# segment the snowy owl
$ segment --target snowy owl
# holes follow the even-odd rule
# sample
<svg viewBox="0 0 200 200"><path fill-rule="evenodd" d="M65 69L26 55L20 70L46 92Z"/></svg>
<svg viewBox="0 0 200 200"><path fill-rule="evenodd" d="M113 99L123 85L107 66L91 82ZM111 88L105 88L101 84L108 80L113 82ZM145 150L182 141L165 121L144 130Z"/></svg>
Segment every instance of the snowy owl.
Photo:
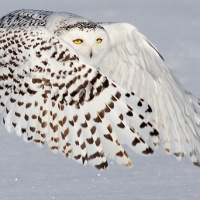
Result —
<svg viewBox="0 0 200 200"><path fill-rule="evenodd" d="M60 152L68 158L72 158L82 164L90 164L99 169L106 169L108 165L107 158L111 158L121 165L129 167L134 165L122 145L126 145L137 153L149 155L161 144L168 154L173 154L181 163L185 155L189 156L194 165L200 166L197 155L200 151L199 133L200 129L200 101L185 89L165 64L164 59L156 48L132 25L125 23L96 23L73 14L47 11L25 10L18 10L3 16L0 20L0 119L6 128L8 132L16 132L17 136L22 136L25 141L33 141L41 147L46 143L53 152Z"/></svg>

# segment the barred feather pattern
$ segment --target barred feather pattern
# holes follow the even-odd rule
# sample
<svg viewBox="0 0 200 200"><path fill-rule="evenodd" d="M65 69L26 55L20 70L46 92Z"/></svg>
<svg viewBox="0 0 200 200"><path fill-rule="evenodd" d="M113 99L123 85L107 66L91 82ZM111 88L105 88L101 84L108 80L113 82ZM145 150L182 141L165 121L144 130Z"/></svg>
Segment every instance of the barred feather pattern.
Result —
<svg viewBox="0 0 200 200"><path fill-rule="evenodd" d="M7 15L3 16L0 21L0 28L16 27L23 26L29 27L32 26L45 26L47 21L47 19L51 14L52 16L53 12L49 11L24 10L17 10L12 12Z"/></svg>
<svg viewBox="0 0 200 200"><path fill-rule="evenodd" d="M142 132L152 137L152 140L158 140L159 134L149 121L146 120L146 116L152 113L151 107L141 99L123 89L101 73L96 69L81 62L75 52L66 42L47 31L42 27L15 27L8 29L0 29L0 65L1 69L0 82L0 117L8 132L15 132L26 141L33 141L41 147L47 142L50 149L54 152L62 152L66 157L71 158L82 164L89 164L93 165L98 169L104 169L108 167L107 156L115 160L120 164L129 167L133 165L128 155L121 144L126 144L135 151L147 155L154 152L145 141L141 138L140 133Z"/></svg>
<svg viewBox="0 0 200 200"><path fill-rule="evenodd" d="M126 144L137 153L148 155L154 153L148 143L156 149L161 144L166 152L174 155L179 162L183 162L184 157L188 156L194 165L200 166L198 157L200 152L200 100L187 91L176 78L166 65L162 56L152 43L132 25L125 23L96 23L76 15L65 12L56 12L37 10L16 10L0 18L0 118L9 132L15 132L26 141L33 141L41 147L46 143L53 152L60 152L69 158L75 159L78 163L85 164L89 163L99 169L106 169L108 165L107 157L117 161L121 165L129 167L133 164L122 145ZM78 40L83 46L74 44Z"/></svg>

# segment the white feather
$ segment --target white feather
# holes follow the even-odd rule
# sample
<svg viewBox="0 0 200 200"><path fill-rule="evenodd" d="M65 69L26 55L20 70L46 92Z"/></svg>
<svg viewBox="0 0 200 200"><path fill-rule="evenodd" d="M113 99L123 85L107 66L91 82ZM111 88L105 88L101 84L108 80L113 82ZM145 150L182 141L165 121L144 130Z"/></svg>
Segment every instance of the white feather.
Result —
<svg viewBox="0 0 200 200"><path fill-rule="evenodd" d="M47 11L19 10L0 18L0 110L1 120L4 124L8 132L15 132L26 141L34 141L41 147L46 142L51 150L56 153L61 152L65 157L72 158L82 164L90 164L99 169L104 169L108 167L107 157L116 160L118 164L129 167L133 164L123 147L123 143L127 145L137 153L150 154L154 153L147 141L152 140L153 146L158 147L160 138L167 153L173 153L179 161L183 160L184 155L188 155L193 163L198 166L200 165L196 154L200 152L199 134L200 120L200 111L199 100L185 90L165 64L163 58L156 48L132 25L124 23L118 23L98 24L73 14L67 13L55 13Z"/></svg>
<svg viewBox="0 0 200 200"><path fill-rule="evenodd" d="M103 73L110 77L117 83L126 89L134 91L135 93L149 103L154 111L151 120L159 132L166 151L174 153L180 161L182 161L184 154L189 156L194 155L190 152L199 151L199 136L200 128L199 124L200 116L200 111L199 100L189 93L174 76L170 70L165 64L163 58L156 48L132 25L124 23L111 23L109 24L101 24L105 29L107 31L110 38L111 50L107 55L101 64L100 69ZM195 161L192 159L195 165L199 165L196 157Z"/></svg>

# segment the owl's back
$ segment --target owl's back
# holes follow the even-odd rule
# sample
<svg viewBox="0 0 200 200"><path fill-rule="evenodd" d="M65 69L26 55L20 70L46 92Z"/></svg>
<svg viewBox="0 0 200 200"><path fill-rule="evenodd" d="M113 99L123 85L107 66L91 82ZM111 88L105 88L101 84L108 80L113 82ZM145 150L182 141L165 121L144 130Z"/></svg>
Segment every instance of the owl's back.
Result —
<svg viewBox="0 0 200 200"><path fill-rule="evenodd" d="M6 15L0 19L0 28L8 28L18 26L18 27L23 26L45 26L47 21L47 18L54 12L49 11L35 10L27 10L23 9L25 10L17 10L12 12L7 15Z"/></svg>

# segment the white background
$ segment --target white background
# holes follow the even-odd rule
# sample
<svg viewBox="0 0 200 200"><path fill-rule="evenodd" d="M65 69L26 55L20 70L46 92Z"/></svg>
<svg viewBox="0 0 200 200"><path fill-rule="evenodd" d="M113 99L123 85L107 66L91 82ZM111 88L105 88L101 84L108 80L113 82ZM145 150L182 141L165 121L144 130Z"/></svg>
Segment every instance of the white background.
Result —
<svg viewBox="0 0 200 200"><path fill-rule="evenodd" d="M110 166L107 172L99 171L90 166L83 167L78 165L74 161L66 159L61 155L53 155L46 146L41 150L34 144L26 144L14 134L8 134L1 126L0 139L0 199L5 200L49 200L53 199L60 200L76 200L74 199L87 200L93 199L97 200L104 199L114 200L123 199L153 200L162 199L175 200L200 199L200 169L193 166L186 157L184 164L179 164L173 156L166 156L161 147L152 157L146 157L137 155L133 152L128 151L135 165L132 169L126 169L110 161L109 162ZM128 22L136 26L159 50L164 57L166 62L189 91L200 97L200 0L150 0L146 1L138 0L108 0L104 1L96 0L20 0L16 1L7 0L1 3L0 12L0 16L17 9L25 8L58 11L65 11L74 13L94 21L109 22Z"/></svg>

